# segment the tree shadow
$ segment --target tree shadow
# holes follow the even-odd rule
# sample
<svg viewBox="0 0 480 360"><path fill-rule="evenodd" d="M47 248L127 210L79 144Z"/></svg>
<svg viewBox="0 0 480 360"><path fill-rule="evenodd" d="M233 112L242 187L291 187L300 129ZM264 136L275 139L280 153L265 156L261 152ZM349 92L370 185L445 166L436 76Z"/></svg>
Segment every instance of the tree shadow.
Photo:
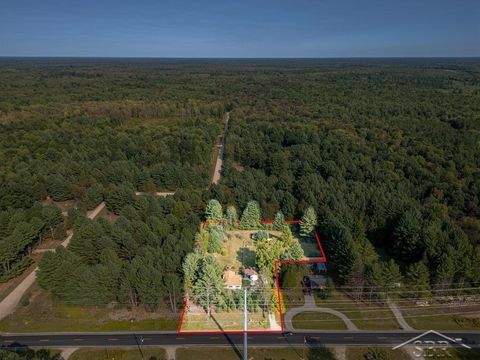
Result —
<svg viewBox="0 0 480 360"><path fill-rule="evenodd" d="M252 250L248 248L244 247L241 247L237 252L237 260L241 263L243 267L254 267L256 263L256 253Z"/></svg>
<svg viewBox="0 0 480 360"><path fill-rule="evenodd" d="M242 359L243 358L242 354L235 344L231 339L227 333L223 333L223 334L225 338L232 348L239 359ZM211 314L211 317L219 329L219 330L223 332L224 331L223 328L217 320L213 314Z"/></svg>

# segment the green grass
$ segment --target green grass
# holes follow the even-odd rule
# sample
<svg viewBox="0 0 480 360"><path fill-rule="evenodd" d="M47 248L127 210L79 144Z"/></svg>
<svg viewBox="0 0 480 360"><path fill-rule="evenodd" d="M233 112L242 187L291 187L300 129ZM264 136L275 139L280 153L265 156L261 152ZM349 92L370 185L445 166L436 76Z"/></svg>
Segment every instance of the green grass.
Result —
<svg viewBox="0 0 480 360"><path fill-rule="evenodd" d="M248 354L249 359L258 360L298 360L302 359L321 360L335 360L335 358L330 350L323 348L295 348L291 347L263 348L259 348L249 347ZM178 360L214 360L218 359L225 360L242 360L242 348L235 349L229 348L178 348L176 358Z"/></svg>
<svg viewBox="0 0 480 360"><path fill-rule="evenodd" d="M315 296L315 301L318 307L327 307L341 312L348 316L359 329L368 330L387 330L400 329L400 328L393 314L389 309L387 305L383 305L376 303L368 304L356 301L346 295L335 290L332 290L329 296L325 301L318 296Z"/></svg>
<svg viewBox="0 0 480 360"><path fill-rule="evenodd" d="M345 323L340 319L334 315L328 313L308 312L304 312L293 316L292 323L295 329L310 329L333 330L343 330L347 329Z"/></svg>
<svg viewBox="0 0 480 360"><path fill-rule="evenodd" d="M255 266L255 245L250 235L257 231L241 230L225 231L227 238L222 247L226 255L214 254L222 268L230 267L238 271L241 266L250 267Z"/></svg>
<svg viewBox="0 0 480 360"><path fill-rule="evenodd" d="M164 349L160 349L156 348L155 349L149 348L144 347L141 352L139 348L135 349L111 349L107 348L103 349L81 349L74 352L70 358L70 360L105 360L109 359L120 360L135 360L142 359L142 352L143 354L143 358L153 360L161 360L166 359L166 354Z"/></svg>
<svg viewBox="0 0 480 360"><path fill-rule="evenodd" d="M179 314L172 314L165 308L149 314L141 308L131 312L124 308L118 309L108 308L104 306L95 306L89 307L72 305L54 301L53 296L35 285L28 291L31 293L28 306L18 306L15 312L3 319L0 323L0 331L9 332L39 332L62 331L124 331L157 330L176 330Z"/></svg>
<svg viewBox="0 0 480 360"><path fill-rule="evenodd" d="M428 330L432 329L441 330L476 330L480 329L480 305L463 306L453 306L446 304L434 304L430 307L416 307L414 303L402 303L402 307L407 307L401 311L405 319L413 328L423 330L421 329ZM460 314L461 312L468 313L472 317L463 316Z"/></svg>
<svg viewBox="0 0 480 360"><path fill-rule="evenodd" d="M211 330L215 331L230 330L243 330L243 317L244 315L242 311L232 311L230 312L220 312L212 314L212 318L207 320L207 314L186 314L182 326L182 331L203 330ZM269 329L270 325L267 316L263 317L262 312L255 313L249 313L248 316L249 321L248 326L250 330L260 330ZM279 322L278 315L277 317L277 322Z"/></svg>

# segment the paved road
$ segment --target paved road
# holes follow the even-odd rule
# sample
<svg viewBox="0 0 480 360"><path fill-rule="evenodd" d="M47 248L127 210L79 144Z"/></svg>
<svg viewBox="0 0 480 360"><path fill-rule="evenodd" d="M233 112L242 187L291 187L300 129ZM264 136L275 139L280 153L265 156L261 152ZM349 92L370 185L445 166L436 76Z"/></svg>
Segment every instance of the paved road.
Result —
<svg viewBox="0 0 480 360"><path fill-rule="evenodd" d="M48 347L57 348L76 347L135 346L139 344L141 338L143 338L143 346L163 346L167 345L182 346L241 346L243 342L243 334L228 335L222 334L180 335L176 333L158 332L136 333L76 333L13 334L0 336L1 345L13 347L25 346L32 347ZM335 346L343 345L372 346L372 345L393 347L421 334L419 331L337 331L297 332L290 336L285 337L280 334L248 334L249 346L303 346L305 338L310 346ZM474 347L480 348L480 332L455 332L449 331L442 334L456 339L461 338L464 344ZM429 334L421 340L441 340L436 334Z"/></svg>

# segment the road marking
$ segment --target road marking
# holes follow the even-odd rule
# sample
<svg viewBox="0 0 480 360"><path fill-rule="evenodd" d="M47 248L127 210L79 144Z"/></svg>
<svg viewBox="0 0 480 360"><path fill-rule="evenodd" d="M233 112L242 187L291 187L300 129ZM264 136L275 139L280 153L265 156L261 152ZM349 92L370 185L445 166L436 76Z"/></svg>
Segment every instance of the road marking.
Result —
<svg viewBox="0 0 480 360"><path fill-rule="evenodd" d="M84 339L76 338L75 337L74 341L84 341Z"/></svg>
<svg viewBox="0 0 480 360"><path fill-rule="evenodd" d="M118 341L118 339L116 338L110 338L107 340L112 341Z"/></svg>
<svg viewBox="0 0 480 360"><path fill-rule="evenodd" d="M219 337L210 337L210 339L219 339Z"/></svg>
<svg viewBox="0 0 480 360"><path fill-rule="evenodd" d="M383 336L381 336L377 338L381 339L387 339L387 337Z"/></svg>
<svg viewBox="0 0 480 360"><path fill-rule="evenodd" d="M152 340L152 338L143 338L143 340Z"/></svg>
<svg viewBox="0 0 480 360"><path fill-rule="evenodd" d="M183 340L185 338L181 337L178 337L175 339L179 340Z"/></svg>
<svg viewBox="0 0 480 360"><path fill-rule="evenodd" d="M49 342L49 339L41 339L38 341L43 342Z"/></svg>
<svg viewBox="0 0 480 360"><path fill-rule="evenodd" d="M278 339L283 339L285 338L280 336L278 337L276 338Z"/></svg>
<svg viewBox="0 0 480 360"><path fill-rule="evenodd" d="M344 337L344 339L353 339L353 337L349 336L348 337Z"/></svg>

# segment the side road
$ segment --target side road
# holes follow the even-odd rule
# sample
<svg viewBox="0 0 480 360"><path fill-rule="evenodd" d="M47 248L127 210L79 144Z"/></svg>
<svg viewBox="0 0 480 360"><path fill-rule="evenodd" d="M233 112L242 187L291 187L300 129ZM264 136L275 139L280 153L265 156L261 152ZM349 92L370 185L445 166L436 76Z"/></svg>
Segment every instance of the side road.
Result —
<svg viewBox="0 0 480 360"><path fill-rule="evenodd" d="M37 266L11 293L0 302L0 320L13 313L16 307L25 293L34 283L36 279L36 274L38 270ZM89 212L87 212L87 218L92 219L96 218L101 211L105 208L105 202L101 202L96 208ZM73 235L73 231L69 231L67 237L62 241L61 246L67 247ZM54 251L54 249L47 249L50 251Z"/></svg>

